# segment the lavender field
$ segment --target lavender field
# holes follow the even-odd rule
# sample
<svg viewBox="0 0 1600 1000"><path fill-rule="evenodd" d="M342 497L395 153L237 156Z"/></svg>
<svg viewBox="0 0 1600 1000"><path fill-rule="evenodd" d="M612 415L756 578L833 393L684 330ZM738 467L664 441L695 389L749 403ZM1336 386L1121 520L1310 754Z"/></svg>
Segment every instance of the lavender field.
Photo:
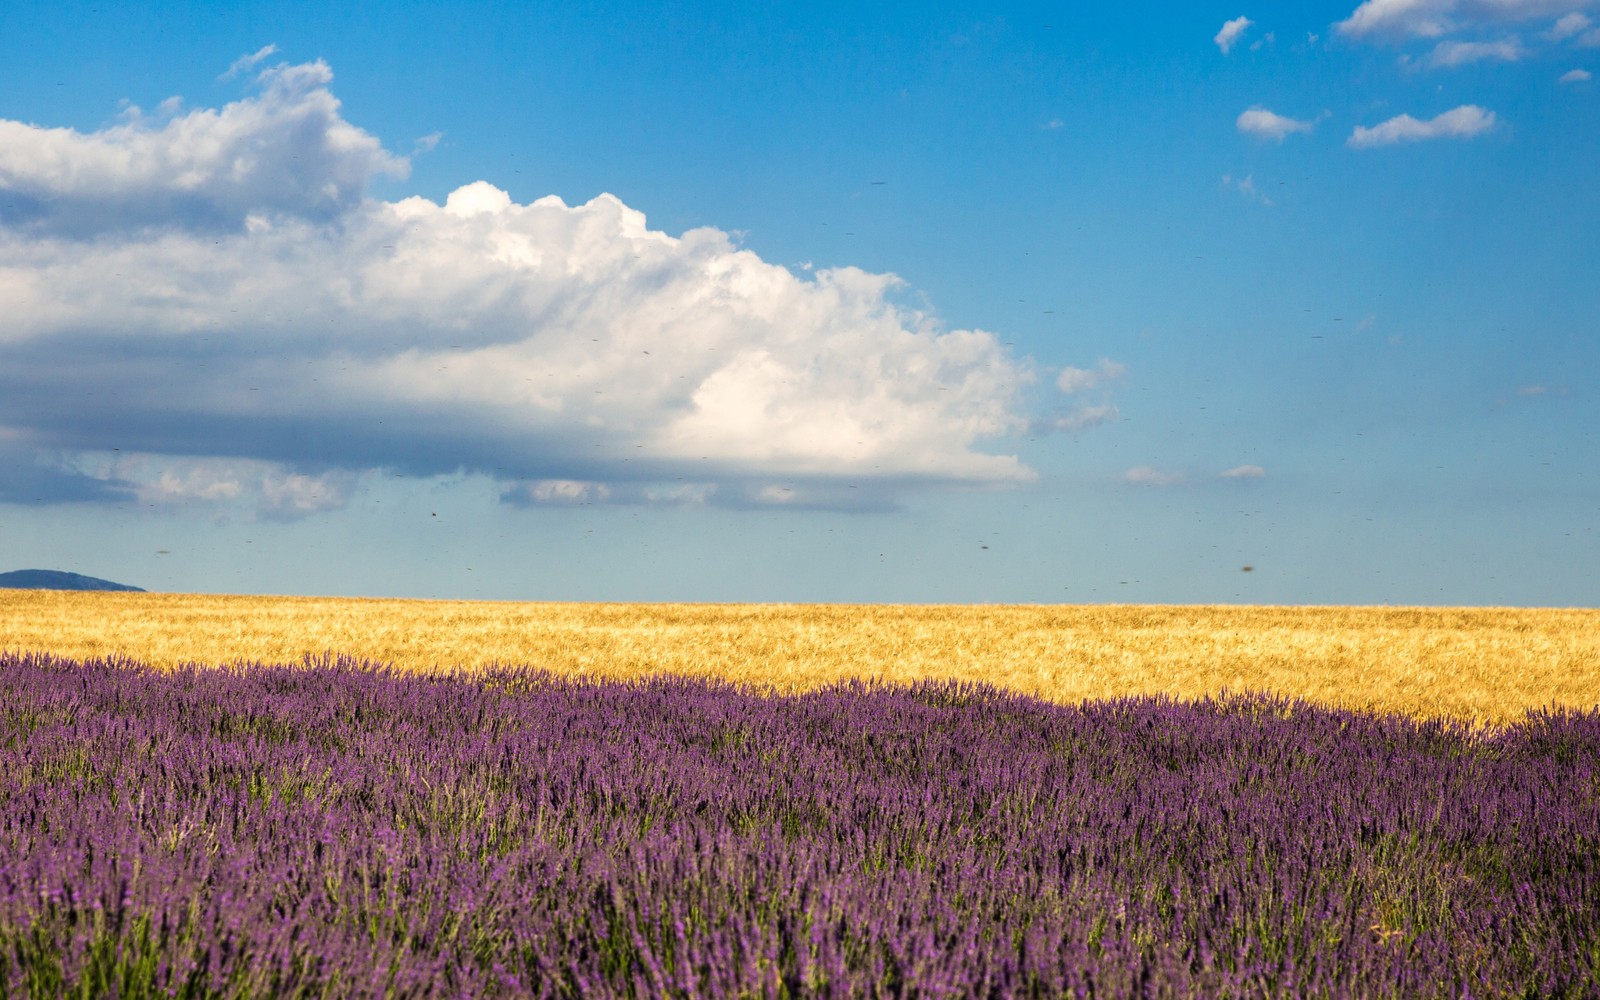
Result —
<svg viewBox="0 0 1600 1000"><path fill-rule="evenodd" d="M512 667L461 680L401 674L352 660L165 673L128 662L0 654L0 996L530 996L1049 996L1600 996L1600 711L1545 713L1488 736L1445 722L1362 714L1260 696L1180 703L1146 697L1062 707L972 684L846 685L785 698L691 680L585 683Z"/></svg>

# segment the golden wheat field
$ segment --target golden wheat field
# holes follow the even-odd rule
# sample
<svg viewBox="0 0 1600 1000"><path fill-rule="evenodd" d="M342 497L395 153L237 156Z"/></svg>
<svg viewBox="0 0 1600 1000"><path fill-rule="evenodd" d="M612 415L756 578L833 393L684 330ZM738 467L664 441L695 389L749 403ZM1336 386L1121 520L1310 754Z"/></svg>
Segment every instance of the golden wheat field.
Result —
<svg viewBox="0 0 1600 1000"><path fill-rule="evenodd" d="M166 667L187 663L291 662L332 651L390 664L407 671L470 671L489 664L530 664L565 676L632 678L661 673L728 679L770 692L798 692L850 677L899 683L928 678L981 681L1062 703L1120 695L1158 693L1187 698L1230 691L1267 691L1349 708L1382 710L1495 725L1519 719L1528 707L1600 705L1600 610L1389 607L686 604L529 603L0 590L0 648L82 658L118 654Z"/></svg>

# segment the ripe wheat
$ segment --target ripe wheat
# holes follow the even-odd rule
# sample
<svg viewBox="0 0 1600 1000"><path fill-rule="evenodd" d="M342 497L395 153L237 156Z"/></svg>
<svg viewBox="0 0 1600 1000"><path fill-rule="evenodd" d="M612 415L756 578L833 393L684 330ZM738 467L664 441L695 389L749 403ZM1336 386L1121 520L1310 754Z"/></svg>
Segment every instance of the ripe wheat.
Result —
<svg viewBox="0 0 1600 1000"><path fill-rule="evenodd" d="M995 606L526 603L28 591L0 591L0 650L49 652L65 657L127 656L155 665L293 662L330 652L389 663L404 671L474 672L493 663L530 665L565 676L624 679L664 674L727 680L776 694L813 690L849 677L897 684L925 680L978 681L1063 704L1146 693L1191 699L1224 692L1267 692L1349 709L1390 711L1495 726L1520 719L1529 707L1600 705L1600 611L1587 609L1184 606Z"/></svg>

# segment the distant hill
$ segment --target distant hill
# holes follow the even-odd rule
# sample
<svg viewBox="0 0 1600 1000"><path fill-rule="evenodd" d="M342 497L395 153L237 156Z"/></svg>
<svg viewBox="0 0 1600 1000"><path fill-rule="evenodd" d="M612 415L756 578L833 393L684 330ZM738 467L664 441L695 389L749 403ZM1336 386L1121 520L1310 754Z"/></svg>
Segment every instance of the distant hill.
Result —
<svg viewBox="0 0 1600 1000"><path fill-rule="evenodd" d="M93 591L117 591L144 592L144 589L75 573L51 570L25 569L0 574L0 588Z"/></svg>

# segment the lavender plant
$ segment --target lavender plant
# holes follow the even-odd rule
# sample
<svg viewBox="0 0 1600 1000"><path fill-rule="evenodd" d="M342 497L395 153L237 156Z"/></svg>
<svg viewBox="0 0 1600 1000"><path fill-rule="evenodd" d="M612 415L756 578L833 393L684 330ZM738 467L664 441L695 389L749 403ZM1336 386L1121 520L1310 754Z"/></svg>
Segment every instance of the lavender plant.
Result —
<svg viewBox="0 0 1600 1000"><path fill-rule="evenodd" d="M704 682L582 683L512 666L469 680L430 678L345 659L161 673L132 662L0 654L0 994L8 997L523 996L841 997L1600 996L1600 712L1540 712L1498 733L1256 695L1183 703L1145 697L1060 707L968 683L881 687L856 682L786 699Z"/></svg>

